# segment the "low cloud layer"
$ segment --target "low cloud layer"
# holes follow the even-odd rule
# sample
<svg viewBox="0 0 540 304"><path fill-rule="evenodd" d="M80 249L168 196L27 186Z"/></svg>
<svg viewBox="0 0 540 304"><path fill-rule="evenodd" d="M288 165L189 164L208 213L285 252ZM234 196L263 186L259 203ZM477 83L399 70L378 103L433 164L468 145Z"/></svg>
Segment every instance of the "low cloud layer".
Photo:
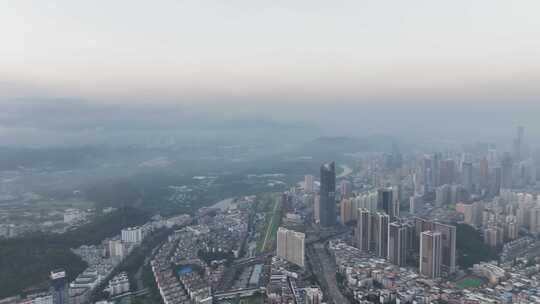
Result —
<svg viewBox="0 0 540 304"><path fill-rule="evenodd" d="M227 100L194 104L149 102L137 103L98 102L79 99L43 99L3 101L0 113L0 140L3 146L60 146L108 144L115 145L141 145L190 141L207 142L221 140L239 141L246 139L263 141L273 137L287 138L287 134L294 135L304 134L306 142L316 136L367 135L378 134L400 136L413 139L444 138L464 142L479 140L505 141L512 137L516 125L524 125L530 138L540 138L540 124L537 119L540 104L530 100L440 100L436 103L400 100L377 102L357 102L350 100L310 102L305 100L292 101L285 104L266 100L262 102L236 101Z"/></svg>

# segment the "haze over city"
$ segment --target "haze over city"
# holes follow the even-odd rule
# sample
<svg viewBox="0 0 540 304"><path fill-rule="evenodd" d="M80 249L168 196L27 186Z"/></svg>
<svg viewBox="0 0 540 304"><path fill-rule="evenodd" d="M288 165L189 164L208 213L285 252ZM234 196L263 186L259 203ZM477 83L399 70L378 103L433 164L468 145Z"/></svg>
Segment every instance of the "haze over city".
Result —
<svg viewBox="0 0 540 304"><path fill-rule="evenodd" d="M538 1L479 0L475 1L380 0L296 1L195 0L129 1L0 0L0 304L505 304L540 303L540 22Z"/></svg>

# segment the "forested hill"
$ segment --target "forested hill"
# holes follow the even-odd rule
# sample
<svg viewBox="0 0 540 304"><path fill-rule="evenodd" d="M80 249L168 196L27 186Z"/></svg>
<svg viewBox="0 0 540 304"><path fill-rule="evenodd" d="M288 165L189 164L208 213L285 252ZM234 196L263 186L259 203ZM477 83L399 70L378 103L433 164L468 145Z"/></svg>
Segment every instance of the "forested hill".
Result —
<svg viewBox="0 0 540 304"><path fill-rule="evenodd" d="M47 289L49 271L56 268L65 268L71 281L85 269L87 265L77 256L71 252L69 248L76 248L84 244L98 244L104 239L119 234L121 229L125 227L140 225L149 220L149 215L141 210L130 208L123 208L114 212L98 217L95 221L76 230L61 234L47 234L37 233L14 239L0 239L0 298L11 296L24 292L25 288L32 287L31 289Z"/></svg>

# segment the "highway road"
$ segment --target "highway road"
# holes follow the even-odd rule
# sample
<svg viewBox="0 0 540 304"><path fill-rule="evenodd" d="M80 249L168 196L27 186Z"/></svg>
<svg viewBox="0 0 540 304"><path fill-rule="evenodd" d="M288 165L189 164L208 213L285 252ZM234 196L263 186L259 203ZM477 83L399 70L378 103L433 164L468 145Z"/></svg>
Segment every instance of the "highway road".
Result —
<svg viewBox="0 0 540 304"><path fill-rule="evenodd" d="M319 243L311 246L307 250L314 275L316 275L319 282L322 285L323 291L328 298L328 303L341 304L350 304L349 300L343 296L337 285L336 276L337 268L334 261L324 248L324 245Z"/></svg>

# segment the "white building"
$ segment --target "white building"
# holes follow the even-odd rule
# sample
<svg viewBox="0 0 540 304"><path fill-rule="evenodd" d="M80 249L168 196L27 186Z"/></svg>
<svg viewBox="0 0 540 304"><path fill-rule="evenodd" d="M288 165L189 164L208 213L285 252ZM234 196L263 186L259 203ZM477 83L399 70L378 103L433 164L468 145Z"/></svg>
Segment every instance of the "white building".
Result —
<svg viewBox="0 0 540 304"><path fill-rule="evenodd" d="M282 258L288 261L301 267L304 267L304 263L305 241L305 234L284 228L280 227L277 233L277 255Z"/></svg>
<svg viewBox="0 0 540 304"><path fill-rule="evenodd" d="M442 233L435 231L426 231L421 233L420 242L420 265L419 269L421 274L430 278L439 278L441 271L442 249Z"/></svg>
<svg viewBox="0 0 540 304"><path fill-rule="evenodd" d="M307 193L312 193L314 190L314 176L312 175L307 175L305 176L304 185L304 191Z"/></svg>
<svg viewBox="0 0 540 304"><path fill-rule="evenodd" d="M130 287L129 280L127 274L128 273L122 272L109 281L109 284L108 289L111 296L114 296L122 294L130 291Z"/></svg>
<svg viewBox="0 0 540 304"><path fill-rule="evenodd" d="M314 213L313 212L314 217L314 222L317 224L321 223L320 222L320 196L318 195L317 194L314 198L314 209L313 207Z"/></svg>
<svg viewBox="0 0 540 304"><path fill-rule="evenodd" d="M121 240L110 240L108 244L109 254L110 257L118 257L123 258L125 255L125 249L124 245Z"/></svg>
<svg viewBox="0 0 540 304"><path fill-rule="evenodd" d="M141 227L128 227L130 228L122 229L121 234L121 238L122 242L131 243L141 243L143 238L143 234L142 229Z"/></svg>
<svg viewBox="0 0 540 304"><path fill-rule="evenodd" d="M363 193L354 198L355 205L352 207L356 210L358 210L358 208L363 208L367 209L371 212L376 212L377 210L378 199L378 195L377 191L373 191L369 192Z"/></svg>
<svg viewBox="0 0 540 304"><path fill-rule="evenodd" d="M70 283L70 288L74 289L81 288L86 288L91 290L95 288L99 283L101 279L101 277L98 273L97 269L89 268L87 268L84 272L79 275L74 281Z"/></svg>

